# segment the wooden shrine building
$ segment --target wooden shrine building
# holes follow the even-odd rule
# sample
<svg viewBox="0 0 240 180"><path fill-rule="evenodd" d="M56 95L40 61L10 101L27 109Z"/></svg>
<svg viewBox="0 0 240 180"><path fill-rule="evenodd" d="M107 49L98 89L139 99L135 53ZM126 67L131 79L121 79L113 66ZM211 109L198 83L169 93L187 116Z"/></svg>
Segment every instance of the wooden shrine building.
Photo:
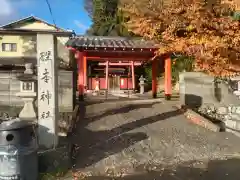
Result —
<svg viewBox="0 0 240 180"><path fill-rule="evenodd" d="M155 98L157 94L157 61L155 57L155 53L158 48L153 41L147 41L142 39L136 38L110 37L94 36L75 36L68 40L66 46L75 53L75 58L77 59L78 69L78 84L79 98L83 98L84 93L88 90L94 90L97 84L99 85L99 89L107 91L116 89L123 90L135 90L137 81L135 77L135 67L140 65L145 62L152 61L152 96ZM169 57L165 61L165 94L168 98L171 96L171 61ZM96 65L90 67L89 62ZM92 76L96 70L98 75ZM91 68L95 66L95 69Z"/></svg>

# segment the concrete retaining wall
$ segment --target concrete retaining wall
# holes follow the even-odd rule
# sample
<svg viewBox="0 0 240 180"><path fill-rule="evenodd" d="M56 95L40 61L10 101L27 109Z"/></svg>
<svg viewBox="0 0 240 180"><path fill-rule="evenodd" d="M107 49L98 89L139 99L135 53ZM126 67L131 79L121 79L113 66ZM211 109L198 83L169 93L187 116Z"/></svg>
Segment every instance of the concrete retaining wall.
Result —
<svg viewBox="0 0 240 180"><path fill-rule="evenodd" d="M0 71L0 106L23 106L23 103L21 99L15 95L20 91L20 82L16 77L24 72L22 71ZM58 91L59 90L58 94L59 98L59 106L60 110L63 109L72 110L73 106L73 95L73 88L72 73L73 72L69 71L60 70L59 73L59 83L58 81L59 87Z"/></svg>
<svg viewBox="0 0 240 180"><path fill-rule="evenodd" d="M240 131L240 98L234 95L230 86L223 81L216 83L214 81L214 77L198 72L185 72L180 74L180 83L179 81L180 89L180 101L182 105L186 105L192 109L205 109L205 112L208 113L207 116L221 117L220 121L221 119L225 123L226 127L235 130Z"/></svg>

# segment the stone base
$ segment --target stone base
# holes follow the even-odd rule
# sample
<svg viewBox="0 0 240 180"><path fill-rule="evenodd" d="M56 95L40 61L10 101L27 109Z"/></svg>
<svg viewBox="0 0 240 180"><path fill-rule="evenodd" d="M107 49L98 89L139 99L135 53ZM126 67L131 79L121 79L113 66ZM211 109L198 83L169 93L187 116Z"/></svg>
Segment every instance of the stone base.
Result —
<svg viewBox="0 0 240 180"><path fill-rule="evenodd" d="M36 94L37 93L33 92L28 93L22 92L15 94L22 99L24 103L24 106L19 115L19 118L22 119L36 119L36 114L33 103L35 99L36 95Z"/></svg>
<svg viewBox="0 0 240 180"><path fill-rule="evenodd" d="M167 100L171 100L171 94L165 94L165 99Z"/></svg>
<svg viewBox="0 0 240 180"><path fill-rule="evenodd" d="M240 131L237 131L230 128L226 128L226 132L229 132L237 136L238 137L240 137Z"/></svg>
<svg viewBox="0 0 240 180"><path fill-rule="evenodd" d="M238 96L239 96L240 99L240 91L234 91L234 94Z"/></svg>
<svg viewBox="0 0 240 180"><path fill-rule="evenodd" d="M51 149L43 150L40 149L38 154L39 160L39 172L40 174L49 173L57 173L57 171L63 172L67 172L72 166L72 147L70 143L69 144L60 146L59 147L55 149Z"/></svg>
<svg viewBox="0 0 240 180"><path fill-rule="evenodd" d="M144 94L145 90L144 87L140 86L140 94Z"/></svg>
<svg viewBox="0 0 240 180"><path fill-rule="evenodd" d="M22 110L19 114L19 118L22 119L36 119L36 113L34 109L33 104L32 102L25 102L24 106Z"/></svg>
<svg viewBox="0 0 240 180"><path fill-rule="evenodd" d="M152 96L152 98L157 98L157 93L153 93Z"/></svg>
<svg viewBox="0 0 240 180"><path fill-rule="evenodd" d="M240 123L239 118L237 119L228 119L224 121L226 122L224 122L226 126L226 128L231 128L229 129L235 130L240 132Z"/></svg>
<svg viewBox="0 0 240 180"><path fill-rule="evenodd" d="M78 98L79 101L84 101L84 95L79 95Z"/></svg>
<svg viewBox="0 0 240 180"><path fill-rule="evenodd" d="M99 93L95 91L92 93L93 96L97 96Z"/></svg>

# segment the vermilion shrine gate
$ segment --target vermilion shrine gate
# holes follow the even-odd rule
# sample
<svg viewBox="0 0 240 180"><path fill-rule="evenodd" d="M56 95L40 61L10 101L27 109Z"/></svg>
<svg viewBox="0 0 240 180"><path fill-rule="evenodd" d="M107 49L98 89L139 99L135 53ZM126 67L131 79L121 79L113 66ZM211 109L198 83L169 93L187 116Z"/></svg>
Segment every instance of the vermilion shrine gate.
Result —
<svg viewBox="0 0 240 180"><path fill-rule="evenodd" d="M151 41L146 41L142 39L132 38L112 37L90 36L76 36L78 37L73 37L66 43L67 47L73 51L77 60L78 68L78 83L79 99L83 101L83 96L85 92L89 89L94 89L95 83L92 83L97 79L88 77L88 61L92 61L98 62L99 67L102 66L104 67L104 77L97 78L100 83L100 89L104 89L107 93L109 89L109 73L113 67L130 67L131 71L131 75L130 82L127 83L129 87L127 89L135 90L136 86L135 71L134 72L135 66L140 65L145 62L152 61L152 97L156 99L157 93L157 68L158 64L155 55L155 51L158 50L155 43ZM167 99L171 99L171 60L168 56L165 60L165 95ZM120 83L124 82L124 78L120 76Z"/></svg>

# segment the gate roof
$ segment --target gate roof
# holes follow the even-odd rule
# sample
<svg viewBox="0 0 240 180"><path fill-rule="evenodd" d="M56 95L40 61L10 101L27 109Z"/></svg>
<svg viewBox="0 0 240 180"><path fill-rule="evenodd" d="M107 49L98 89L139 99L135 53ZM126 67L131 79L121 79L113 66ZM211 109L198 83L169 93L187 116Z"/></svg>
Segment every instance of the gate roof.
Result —
<svg viewBox="0 0 240 180"><path fill-rule="evenodd" d="M157 45L154 41L148 41L141 38L131 38L121 37L101 36L77 36L70 38L66 44L67 47L69 47L84 51L94 51L92 50L98 51L102 50L109 51L113 51L130 52L135 51L139 52L144 51L150 51L148 52L155 51L157 48L158 50Z"/></svg>

